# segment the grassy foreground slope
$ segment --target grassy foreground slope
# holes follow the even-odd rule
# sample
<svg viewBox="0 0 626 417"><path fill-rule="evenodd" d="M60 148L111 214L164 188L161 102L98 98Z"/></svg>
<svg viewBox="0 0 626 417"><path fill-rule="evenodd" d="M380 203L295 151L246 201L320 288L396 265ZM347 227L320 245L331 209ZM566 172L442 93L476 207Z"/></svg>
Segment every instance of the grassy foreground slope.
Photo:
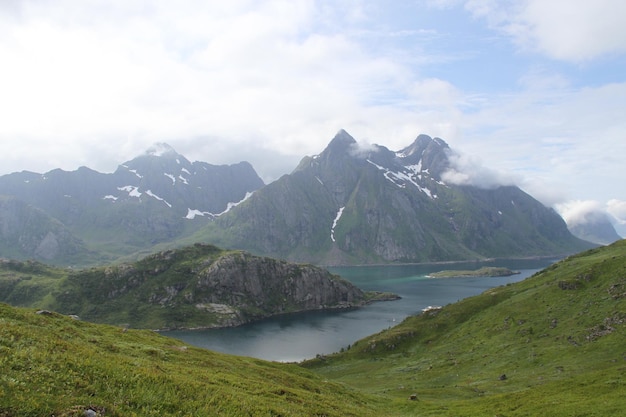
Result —
<svg viewBox="0 0 626 417"><path fill-rule="evenodd" d="M221 354L186 346L182 342L161 336L150 331L124 330L118 327L88 323L55 313L37 314L34 310L11 307L0 303L0 416L82 416L86 415L127 416L355 416L384 415L382 400L328 381L294 364L282 364Z"/></svg>
<svg viewBox="0 0 626 417"><path fill-rule="evenodd" d="M357 342L346 352L312 360L304 364L330 380L340 381L371 394L383 394L398 401L415 395L416 415L493 416L547 415L554 416L602 416L623 415L626 405L626 241L620 241L610 246L591 250L566 259L521 282L492 289L482 294L408 319L397 326Z"/></svg>

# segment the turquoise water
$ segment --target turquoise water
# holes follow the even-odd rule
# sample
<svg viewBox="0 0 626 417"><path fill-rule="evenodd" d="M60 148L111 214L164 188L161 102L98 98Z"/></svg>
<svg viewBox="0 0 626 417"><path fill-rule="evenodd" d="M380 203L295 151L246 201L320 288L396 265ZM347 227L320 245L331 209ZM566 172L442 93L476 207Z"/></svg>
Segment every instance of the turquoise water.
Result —
<svg viewBox="0 0 626 417"><path fill-rule="evenodd" d="M167 335L180 339L189 344L227 353L283 362L298 361L338 351L362 338L397 324L408 316L418 314L427 306L442 306L485 291L490 288L522 280L553 263L556 259L536 260L505 260L438 265L416 265L341 267L328 268L334 273L340 275L364 290L389 291L402 296L400 300L374 303L362 308L343 311L318 311L281 316L234 328L204 330L163 332ZM506 277L456 278L434 279L425 278L427 274L445 269L476 269L482 266L503 266L522 273Z"/></svg>

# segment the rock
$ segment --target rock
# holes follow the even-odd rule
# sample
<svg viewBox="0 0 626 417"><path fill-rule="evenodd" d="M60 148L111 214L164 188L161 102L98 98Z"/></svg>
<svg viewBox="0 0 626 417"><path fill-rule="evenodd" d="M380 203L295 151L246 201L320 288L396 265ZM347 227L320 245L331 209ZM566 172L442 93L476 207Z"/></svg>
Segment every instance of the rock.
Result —
<svg viewBox="0 0 626 417"><path fill-rule="evenodd" d="M503 381L506 380L507 380L507 378L506 374L502 374L501 376L500 374L499 380Z"/></svg>
<svg viewBox="0 0 626 417"><path fill-rule="evenodd" d="M35 314L42 315L52 316L54 314L51 311L47 310L38 310Z"/></svg>
<svg viewBox="0 0 626 417"><path fill-rule="evenodd" d="M410 395L409 398L410 400L415 401L418 399L417 396L417 395L418 394L414 393Z"/></svg>

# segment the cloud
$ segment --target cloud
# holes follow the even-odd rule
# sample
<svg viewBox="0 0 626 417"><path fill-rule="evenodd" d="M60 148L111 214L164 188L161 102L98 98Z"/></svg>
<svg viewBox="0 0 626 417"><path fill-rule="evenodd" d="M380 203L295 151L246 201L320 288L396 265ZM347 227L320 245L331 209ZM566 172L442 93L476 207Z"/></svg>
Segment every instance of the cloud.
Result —
<svg viewBox="0 0 626 417"><path fill-rule="evenodd" d="M376 153L380 150L379 146L375 144L371 144L365 141L361 141L353 144L352 145L349 150L350 155L356 158L364 159L369 157L372 153Z"/></svg>
<svg viewBox="0 0 626 417"><path fill-rule="evenodd" d="M575 226L602 221L608 221L612 223L617 233L622 236L626 236L626 201L612 199L605 203L594 200L572 200L555 205L555 208L564 219L569 226Z"/></svg>
<svg viewBox="0 0 626 417"><path fill-rule="evenodd" d="M606 207L607 205L607 211L618 223L622 225L626 225L626 201L621 201L616 199L612 199L607 202Z"/></svg>
<svg viewBox="0 0 626 417"><path fill-rule="evenodd" d="M372 16L372 10L356 2L340 7L304 0L209 2L190 0L173 3L165 1L110 2L102 1L76 2L61 0L15 2L0 13L0 56L4 57L0 72L0 115L0 151L5 157L2 168L7 171L26 169L41 171L55 168L74 169L81 164L103 171L112 171L119 162L145 151L153 142L166 142L178 149L184 149L187 142L204 143L208 153L197 157L213 163L238 162L237 151L244 155L267 155L271 149L282 157L298 158L318 153L341 127L364 139L402 148L405 140L423 132L448 138L454 130L455 107L460 95L451 84L433 77L422 79L391 51L374 50L354 32ZM264 178L278 177L286 165L268 165ZM219 155L210 149L223 149Z"/></svg>
<svg viewBox="0 0 626 417"><path fill-rule="evenodd" d="M450 168L442 174L442 180L445 182L458 185L469 185L487 189L491 189L507 185L513 185L520 180L509 173L504 171L500 171L486 167L481 160L477 157L450 151L448 154Z"/></svg>
<svg viewBox="0 0 626 417"><path fill-rule="evenodd" d="M620 0L573 1L567 0L534 0L497 2L490 0L469 0L465 5L475 16L487 19L489 24L510 36L518 46L525 50L535 51L554 59L573 62L582 62L606 55L626 52L626 29L623 18L626 14L626 3Z"/></svg>
<svg viewBox="0 0 626 417"><path fill-rule="evenodd" d="M592 200L573 200L563 203L557 204L555 208L570 227L573 226L583 225L596 222L603 219L608 219L606 211L602 204L600 202Z"/></svg>

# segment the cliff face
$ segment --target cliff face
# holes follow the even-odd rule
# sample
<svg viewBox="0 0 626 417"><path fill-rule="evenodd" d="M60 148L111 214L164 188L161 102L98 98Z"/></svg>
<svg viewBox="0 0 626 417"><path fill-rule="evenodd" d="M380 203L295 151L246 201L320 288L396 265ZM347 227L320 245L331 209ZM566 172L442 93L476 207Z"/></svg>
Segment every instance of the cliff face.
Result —
<svg viewBox="0 0 626 417"><path fill-rule="evenodd" d="M237 251L225 251L210 245L197 244L191 247L158 253L135 263L81 271L70 275L56 296L54 309L65 314L76 314L87 320L147 328L183 328L233 326L278 314L311 310L356 307L366 303L366 295L357 287L324 269L312 265L296 264Z"/></svg>
<svg viewBox="0 0 626 417"><path fill-rule="evenodd" d="M362 303L364 296L363 292L348 282L340 279L323 269L310 265L300 265L263 257L258 257L242 252L238 252L221 257L199 274L193 301L200 302L222 303L229 305L238 306L243 309L280 312L349 307Z"/></svg>

